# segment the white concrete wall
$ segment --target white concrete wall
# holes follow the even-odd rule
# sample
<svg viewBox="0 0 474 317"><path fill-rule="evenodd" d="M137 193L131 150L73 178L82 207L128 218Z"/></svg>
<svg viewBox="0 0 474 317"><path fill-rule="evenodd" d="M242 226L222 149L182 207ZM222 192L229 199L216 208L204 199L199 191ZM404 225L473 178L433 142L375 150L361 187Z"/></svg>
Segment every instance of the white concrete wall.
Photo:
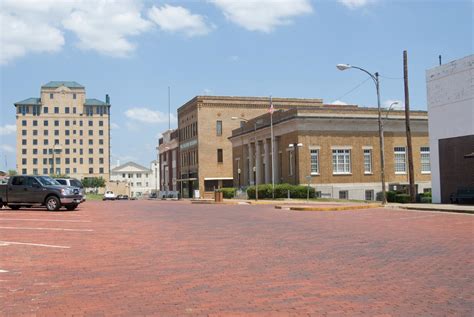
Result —
<svg viewBox="0 0 474 317"><path fill-rule="evenodd" d="M428 109L429 121L430 155L431 159L432 186L432 199L433 203L441 203L439 160L438 141L440 139L470 135L474 134L474 54L463 58L426 71Z"/></svg>

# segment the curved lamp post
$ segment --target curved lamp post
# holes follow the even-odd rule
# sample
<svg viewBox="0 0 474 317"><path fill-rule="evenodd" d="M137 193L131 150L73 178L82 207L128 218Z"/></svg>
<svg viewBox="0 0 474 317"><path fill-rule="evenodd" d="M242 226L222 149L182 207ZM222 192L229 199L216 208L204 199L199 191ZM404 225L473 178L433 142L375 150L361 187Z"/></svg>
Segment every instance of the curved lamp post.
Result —
<svg viewBox="0 0 474 317"><path fill-rule="evenodd" d="M385 161L384 156L384 140L383 127L381 115L380 91L379 82L379 75L378 71L373 74L366 70L362 68L355 66L347 64L336 64L336 68L342 71L353 68L353 69L357 69L364 72L370 76L374 83L376 88L377 98L378 115L379 137L380 148L381 170L381 174L382 196L382 203L384 206L387 202L386 198L385 177L385 170L384 165Z"/></svg>

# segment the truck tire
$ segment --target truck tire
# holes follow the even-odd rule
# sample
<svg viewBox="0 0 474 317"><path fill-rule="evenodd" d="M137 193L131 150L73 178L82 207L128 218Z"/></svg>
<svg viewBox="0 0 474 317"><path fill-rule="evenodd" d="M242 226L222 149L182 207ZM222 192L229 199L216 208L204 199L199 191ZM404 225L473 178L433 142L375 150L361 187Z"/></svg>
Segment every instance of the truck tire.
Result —
<svg viewBox="0 0 474 317"><path fill-rule="evenodd" d="M78 205L79 204L70 204L65 206L68 211L72 211L75 210Z"/></svg>
<svg viewBox="0 0 474 317"><path fill-rule="evenodd" d="M46 207L48 211L55 211L59 210L61 206L60 201L57 197L53 196L48 196L45 202Z"/></svg>
<svg viewBox="0 0 474 317"><path fill-rule="evenodd" d="M13 210L19 210L21 206L19 205L8 205L9 208Z"/></svg>

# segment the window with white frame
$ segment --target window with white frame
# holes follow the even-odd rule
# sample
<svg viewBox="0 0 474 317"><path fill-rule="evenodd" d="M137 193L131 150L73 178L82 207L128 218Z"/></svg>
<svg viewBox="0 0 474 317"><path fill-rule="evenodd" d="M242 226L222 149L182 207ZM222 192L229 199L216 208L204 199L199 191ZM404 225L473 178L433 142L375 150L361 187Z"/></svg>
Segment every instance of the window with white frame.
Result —
<svg viewBox="0 0 474 317"><path fill-rule="evenodd" d="M351 150L349 149L334 149L332 150L333 168L333 174L350 174L351 172Z"/></svg>
<svg viewBox="0 0 474 317"><path fill-rule="evenodd" d="M406 148L404 147L394 147L394 158L395 162L394 169L396 174L402 174L406 173Z"/></svg>
<svg viewBox="0 0 474 317"><path fill-rule="evenodd" d="M372 172L372 149L365 149L363 150L364 156L364 173L367 174L371 174Z"/></svg>
<svg viewBox="0 0 474 317"><path fill-rule="evenodd" d="M310 149L311 170L311 174L319 174L319 150L317 149Z"/></svg>
<svg viewBox="0 0 474 317"><path fill-rule="evenodd" d="M430 159L430 148L428 147L422 147L420 148L421 162L421 173L429 173L431 172Z"/></svg>

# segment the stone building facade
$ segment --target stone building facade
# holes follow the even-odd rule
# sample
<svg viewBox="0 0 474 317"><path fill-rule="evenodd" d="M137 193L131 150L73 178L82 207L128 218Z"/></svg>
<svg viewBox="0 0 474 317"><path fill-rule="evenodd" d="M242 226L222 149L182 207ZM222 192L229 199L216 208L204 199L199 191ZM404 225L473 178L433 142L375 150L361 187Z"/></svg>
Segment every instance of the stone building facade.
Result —
<svg viewBox="0 0 474 317"><path fill-rule="evenodd" d="M81 179L87 177L102 177L109 180L110 152L110 101L107 94L105 102L95 99L86 99L85 87L75 82L59 81L53 81L41 86L40 98L31 98L15 103L16 111L17 141L17 169L20 174L64 174Z"/></svg>
<svg viewBox="0 0 474 317"><path fill-rule="evenodd" d="M162 133L162 136L159 140L157 149L158 151L160 175L161 174L159 190L165 193L174 192L178 192L178 184L177 180L179 175L179 139L178 130L174 129L170 129Z"/></svg>
<svg viewBox="0 0 474 317"><path fill-rule="evenodd" d="M356 106L342 106L324 105L323 107L308 109L297 108L284 111L276 111L273 115L274 144L273 148L275 168L273 172L275 183L311 184L322 197L335 198L373 200L381 190L380 175L381 175L377 109L371 108L360 108ZM233 178L235 187L244 187L255 184L272 183L272 154L271 147L270 114L265 114L251 120L241 128L233 130L230 140L233 148ZM385 161L385 172L388 189L393 189L408 184L408 167L404 111L392 111L388 114L384 113ZM415 178L419 193L431 186L427 113L422 111L413 111L411 117Z"/></svg>
<svg viewBox="0 0 474 317"><path fill-rule="evenodd" d="M213 194L214 189L233 186L232 163L232 144L228 139L232 134L232 130L240 127L245 121L268 112L270 105L270 98L262 97L232 97L210 96L197 96L178 109L179 157L179 164L180 176L178 180L178 186L183 197L208 197ZM322 99L317 99L272 98L275 109L289 109L297 106L306 109L323 106Z"/></svg>

